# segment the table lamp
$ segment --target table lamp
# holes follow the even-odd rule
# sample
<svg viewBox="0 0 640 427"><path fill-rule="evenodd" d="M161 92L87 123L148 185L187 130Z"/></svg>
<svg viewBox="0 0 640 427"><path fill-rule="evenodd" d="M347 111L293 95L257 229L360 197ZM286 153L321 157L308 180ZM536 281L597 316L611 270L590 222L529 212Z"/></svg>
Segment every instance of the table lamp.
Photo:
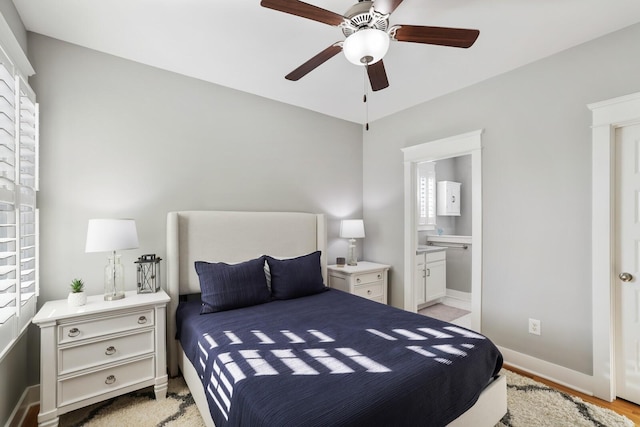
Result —
<svg viewBox="0 0 640 427"><path fill-rule="evenodd" d="M88 225L86 244L85 252L112 252L112 256L108 257L108 262L105 268L104 283L105 289L104 300L108 301L121 299L125 297L124 282L124 268L120 261L120 256L116 255L116 251L121 250L138 248L138 240L135 222L133 219L90 219Z"/></svg>
<svg viewBox="0 0 640 427"><path fill-rule="evenodd" d="M340 227L340 238L349 238L349 244L347 258L347 265L353 266L357 265L356 244L355 238L364 238L365 236L363 219L354 219L352 220L342 220Z"/></svg>

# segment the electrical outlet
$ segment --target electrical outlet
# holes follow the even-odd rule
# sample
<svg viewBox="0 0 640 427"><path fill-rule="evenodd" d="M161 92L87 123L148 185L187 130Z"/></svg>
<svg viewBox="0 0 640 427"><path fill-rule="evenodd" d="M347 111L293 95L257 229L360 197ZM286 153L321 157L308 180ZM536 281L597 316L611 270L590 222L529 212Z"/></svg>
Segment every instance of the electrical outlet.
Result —
<svg viewBox="0 0 640 427"><path fill-rule="evenodd" d="M541 325L540 320L536 319L529 318L528 328L528 332L531 334L537 335L541 335Z"/></svg>

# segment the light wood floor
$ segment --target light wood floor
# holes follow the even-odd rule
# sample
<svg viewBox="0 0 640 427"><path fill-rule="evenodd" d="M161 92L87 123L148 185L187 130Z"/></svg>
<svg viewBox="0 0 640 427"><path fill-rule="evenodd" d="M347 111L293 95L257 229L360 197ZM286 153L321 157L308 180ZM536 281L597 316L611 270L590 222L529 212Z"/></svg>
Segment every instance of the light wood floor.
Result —
<svg viewBox="0 0 640 427"><path fill-rule="evenodd" d="M504 365L505 368L534 380L545 384L556 389L575 396L579 397L583 400L614 411L627 417L634 422L636 426L640 426L640 406L631 403L622 399L617 399L613 402L609 402L587 395L578 392L547 380L510 366ZM31 407L21 427L37 427L37 416L39 409L38 405Z"/></svg>

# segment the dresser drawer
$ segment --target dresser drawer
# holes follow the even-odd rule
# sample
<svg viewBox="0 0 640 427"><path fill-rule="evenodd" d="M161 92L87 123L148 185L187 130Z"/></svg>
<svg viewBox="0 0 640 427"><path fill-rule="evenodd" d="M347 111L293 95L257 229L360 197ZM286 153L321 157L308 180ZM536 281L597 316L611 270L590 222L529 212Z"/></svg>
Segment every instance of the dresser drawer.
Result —
<svg viewBox="0 0 640 427"><path fill-rule="evenodd" d="M372 283L365 285L355 286L354 290L354 294L362 297L370 299L374 299L378 298L381 300L384 295L383 283L381 280L380 282Z"/></svg>
<svg viewBox="0 0 640 427"><path fill-rule="evenodd" d="M77 322L65 323L58 326L58 343L62 344L80 341L94 337L104 336L110 334L149 327L154 325L154 313L153 309L135 312L106 317L86 319Z"/></svg>
<svg viewBox="0 0 640 427"><path fill-rule="evenodd" d="M66 405L95 396L116 390L148 380L152 380L155 376L154 363L154 356L88 373L59 380L58 383L58 397L57 402L58 406Z"/></svg>
<svg viewBox="0 0 640 427"><path fill-rule="evenodd" d="M358 274L354 276L354 285L358 285L363 284L370 283L383 280L384 274L383 272L379 271L378 272L364 273Z"/></svg>
<svg viewBox="0 0 640 427"><path fill-rule="evenodd" d="M154 351L154 330L147 330L142 332L110 338L99 341L70 346L59 349L58 366L58 373L61 375L76 371L106 364L137 356L143 355Z"/></svg>

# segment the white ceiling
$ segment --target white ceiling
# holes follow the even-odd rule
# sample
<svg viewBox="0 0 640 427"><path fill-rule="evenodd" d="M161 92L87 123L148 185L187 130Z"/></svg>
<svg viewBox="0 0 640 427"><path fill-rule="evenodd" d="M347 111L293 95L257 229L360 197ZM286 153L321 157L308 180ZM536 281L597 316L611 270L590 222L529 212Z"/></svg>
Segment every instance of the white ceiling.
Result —
<svg viewBox="0 0 640 427"><path fill-rule="evenodd" d="M297 82L285 81L284 76L323 49L344 38L339 28L261 7L257 0L13 0L27 30L131 60L358 123L364 123L366 110L362 102L365 78L364 69L349 63L341 53ZM463 49L393 41L384 61L391 87L370 95L368 116L371 121L505 72L640 21L640 0L405 0L391 16L390 23L469 28L481 30L474 47ZM317 6L342 14L357 0L308 0Z"/></svg>

